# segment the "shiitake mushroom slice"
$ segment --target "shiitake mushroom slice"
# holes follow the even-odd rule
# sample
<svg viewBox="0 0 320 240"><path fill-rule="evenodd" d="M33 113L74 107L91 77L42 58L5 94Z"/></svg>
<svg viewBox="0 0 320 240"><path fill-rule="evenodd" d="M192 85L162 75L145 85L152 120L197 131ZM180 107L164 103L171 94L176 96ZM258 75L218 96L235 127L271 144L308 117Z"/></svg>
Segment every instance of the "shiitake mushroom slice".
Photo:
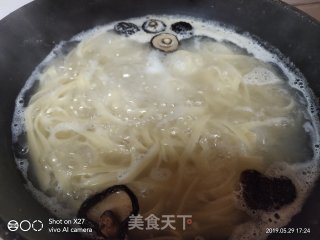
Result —
<svg viewBox="0 0 320 240"><path fill-rule="evenodd" d="M162 33L155 36L151 39L151 43L152 47L164 52L173 52L177 50L179 45L179 41L175 35L168 33Z"/></svg>
<svg viewBox="0 0 320 240"><path fill-rule="evenodd" d="M240 183L242 186L242 192L245 203L249 209L256 210L260 210L269 211L278 210L284 206L290 204L295 200L297 195L297 191L295 186L291 179L285 176L275 177L270 177L263 174L258 171L254 170L246 170L241 173L240 179Z"/></svg>
<svg viewBox="0 0 320 240"><path fill-rule="evenodd" d="M99 235L107 239L115 239L120 240L125 238L127 230L127 226L130 215L137 215L139 211L139 206L137 198L134 194L127 186L123 185L116 185L109 188L104 191L93 196L89 198L84 202L82 204L78 212L78 217L86 220L83 224L83 227L89 227L93 229Z"/></svg>
<svg viewBox="0 0 320 240"><path fill-rule="evenodd" d="M129 36L134 34L140 30L138 26L132 23L128 22L118 22L114 27L115 32L116 32L121 35Z"/></svg>
<svg viewBox="0 0 320 240"><path fill-rule="evenodd" d="M165 31L166 27L166 24L160 20L155 19L151 19L146 21L145 21L142 26L143 30L148 33L157 33Z"/></svg>
<svg viewBox="0 0 320 240"><path fill-rule="evenodd" d="M177 22L171 25L171 30L178 34L187 35L192 35L193 33L193 28L191 24L187 22L179 21L181 22Z"/></svg>

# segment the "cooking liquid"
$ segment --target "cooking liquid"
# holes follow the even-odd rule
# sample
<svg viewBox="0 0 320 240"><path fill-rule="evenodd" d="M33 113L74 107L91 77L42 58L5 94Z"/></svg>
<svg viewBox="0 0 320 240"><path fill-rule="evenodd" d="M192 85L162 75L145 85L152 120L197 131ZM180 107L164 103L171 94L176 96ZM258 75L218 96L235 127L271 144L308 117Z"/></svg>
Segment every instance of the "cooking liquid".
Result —
<svg viewBox="0 0 320 240"><path fill-rule="evenodd" d="M163 211L157 212L159 218L164 214L191 214L193 222L185 231L178 229L177 239L223 239L229 236L232 239L266 239L265 227L277 227L285 225L300 209L318 174L319 147L318 122L316 107L312 95L304 79L291 65L265 49L248 35L239 35L232 30L211 22L205 22L195 19L176 16L149 16L163 21L168 26L178 21L187 21L194 26L194 37L178 35L181 45L178 51L168 55L149 48L150 34L140 31L126 39L109 32L114 27L114 23L77 35L70 41L68 50L65 43L58 46L39 66L28 80L17 99L15 112L12 125L13 141L15 145L17 164L26 178L32 180L27 185L38 199L57 216L62 217L74 216L82 201L95 192L104 190L106 186L85 189L82 193L65 190L58 183L54 189L43 190L37 172L30 171L33 159L27 160L29 146L25 138L25 113L30 96L38 91L29 91L40 80L40 86L45 83L42 79L43 70L52 65L62 67L61 73L66 74L69 81L77 72L76 67L67 68L63 58L77 47L78 42L91 38L96 39L99 53L101 44L109 45L114 65L106 63L106 71L112 79L105 82L107 86L98 86L101 90L101 97L115 94L121 96L126 96L129 100L119 98L113 107L122 108L131 101L135 104L146 103L146 112L150 111L149 103L158 109L152 117L160 117L149 121L152 123L164 122L164 127L159 129L172 138L179 135L179 131L187 131L200 119L193 119L194 116L185 114L179 107L186 105L196 108L207 104L212 105L216 115L222 119L233 119L243 124L264 121L263 113L271 114L276 120L270 124L255 127L253 132L256 136L254 148L245 149L252 155L262 156L263 162L258 168L255 164L246 167L256 168L271 176L287 176L293 181L298 191L297 198L293 203L275 212L251 211L239 198L235 183L234 197L227 200L232 207L230 215L237 222L230 224L230 220L214 220L218 213L198 214L198 208L206 208L202 201L194 202L190 193L184 208L175 209L176 202L169 202L188 191L195 192L199 188L210 188L210 182L206 181L206 175L215 173L214 165L209 173L201 169L182 183L173 199L170 192L163 191L168 200ZM211 88L206 82L198 83L197 79L205 79L200 70L215 64L214 58L220 54L232 58L234 54L243 56L244 60L252 61L248 68L242 68L241 84L246 86L255 103L248 106L240 99L227 112L212 103L206 101L202 94ZM173 177L177 169L176 165L169 166L164 163L160 168L151 168L137 180L146 179L175 186L177 180ZM147 215L157 199L147 187L139 188L132 179L124 183L134 190L140 202L141 213ZM175 240L173 231L132 231L131 238L148 239L168 234ZM241 151L241 142L237 143L225 141L226 152L233 158ZM77 159L82 157L90 158L91 150L87 151L83 144L77 149L70 141L70 153L77 154ZM294 105L291 112L279 117L272 107L285 107L288 99L293 101ZM233 85L227 90L222 89L227 86L223 83L210 90L215 94L227 93L226 97L232 98ZM204 147L215 138L202 134L196 143ZM190 89L181 89L181 85L172 83L172 78L193 83ZM117 51L112 51L112 41L123 44L124 53L115 45ZM173 119L177 122L180 116L181 123L168 124L171 120L165 115L173 111ZM274 96L266 99L260 98L262 88ZM134 116L129 110L135 110L126 106L126 114L119 116L124 119ZM127 58L126 50L131 59L122 59L122 69L117 69L117 58ZM146 18L128 20L140 27ZM204 57L199 52L206 53L203 48L212 53L213 60ZM136 67L130 67L130 60L141 66L142 72L136 72ZM216 171L217 176L223 171L229 172L228 163L223 168ZM125 172L116 177L120 182L127 176ZM92 114L89 112L80 112L81 105L75 106L80 114ZM212 135L217 134L217 138L221 137L214 127ZM203 230L198 232L202 225L209 225ZM56 150L57 158L63 150ZM138 130L146 127L142 125L135 128ZM217 178L220 185L224 180ZM199 175L205 179L193 178ZM229 222L228 226L218 224ZM62 166L67 160L61 159ZM166 32L172 32L167 26ZM96 53L92 51L92 60ZM84 95L86 102L90 98ZM124 91L130 95L123 95ZM197 88L196 92L191 90Z"/></svg>

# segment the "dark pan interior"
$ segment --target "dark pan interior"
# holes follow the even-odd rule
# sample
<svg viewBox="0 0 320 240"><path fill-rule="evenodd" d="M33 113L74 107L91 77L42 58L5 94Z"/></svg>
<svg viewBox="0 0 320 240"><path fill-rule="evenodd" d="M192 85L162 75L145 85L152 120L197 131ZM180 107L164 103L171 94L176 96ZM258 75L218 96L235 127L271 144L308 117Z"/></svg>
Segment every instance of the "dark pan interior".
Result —
<svg viewBox="0 0 320 240"><path fill-rule="evenodd" d="M40 240L66 240L81 239L76 235L56 234L48 233L48 218L52 217L31 195L24 187L24 180L16 168L11 149L11 124L15 99L23 85L34 69L50 51L54 46L62 40L68 40L74 35L84 30L113 21L150 14L180 14L218 21L228 25L235 26L239 32L248 32L269 43L278 49L295 64L307 79L316 96L320 96L320 24L302 13L276 0L154 0L57 0L38 0L24 7L0 21L0 159L1 163L0 172L0 217L4 226L11 219L21 220L26 219L32 220L39 219L45 223L44 230L40 232L19 232L25 239ZM320 203L320 184L318 183L303 209L291 222L290 227L311 227L311 234L300 234L299 236L291 234L270 236L270 239L320 239Z"/></svg>

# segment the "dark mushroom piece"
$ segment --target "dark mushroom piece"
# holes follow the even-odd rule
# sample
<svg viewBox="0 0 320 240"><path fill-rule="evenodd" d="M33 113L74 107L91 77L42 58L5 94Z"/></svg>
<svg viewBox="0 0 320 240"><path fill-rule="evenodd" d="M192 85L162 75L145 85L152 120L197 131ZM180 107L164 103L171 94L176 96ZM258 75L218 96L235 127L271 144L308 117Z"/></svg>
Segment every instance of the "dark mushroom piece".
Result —
<svg viewBox="0 0 320 240"><path fill-rule="evenodd" d="M134 194L129 188L124 185L116 185L109 188L104 191L93 196L88 199L82 204L78 213L78 217L86 220L83 224L84 227L89 227L96 231L97 234L104 237L106 239L113 239L120 240L125 238L127 230L127 226L130 215L137 215L139 211L139 207L137 198Z"/></svg>
<svg viewBox="0 0 320 240"><path fill-rule="evenodd" d="M162 33L155 36L151 39L151 45L155 48L162 51L167 52L172 52L177 50L179 45L179 41L175 35L167 33Z"/></svg>
<svg viewBox="0 0 320 240"><path fill-rule="evenodd" d="M187 35L192 35L193 33L193 28L191 24L186 22L180 21L182 22L177 22L171 25L171 30L178 34Z"/></svg>
<svg viewBox="0 0 320 240"><path fill-rule="evenodd" d="M254 210L258 210L271 211L280 209L282 207L291 203L295 200L297 195L297 191L295 186L292 181L288 177L284 176L276 177L270 177L263 174L255 170L246 170L241 173L240 182L242 186L242 191L244 201L248 208Z"/></svg>
<svg viewBox="0 0 320 240"><path fill-rule="evenodd" d="M114 29L118 34L128 36L132 35L139 31L140 31L139 27L136 25L132 23L128 22L120 22L114 26Z"/></svg>
<svg viewBox="0 0 320 240"><path fill-rule="evenodd" d="M163 32L166 28L166 24L163 22L159 20L153 19L151 19L143 23L142 27L145 32L150 33L156 33Z"/></svg>

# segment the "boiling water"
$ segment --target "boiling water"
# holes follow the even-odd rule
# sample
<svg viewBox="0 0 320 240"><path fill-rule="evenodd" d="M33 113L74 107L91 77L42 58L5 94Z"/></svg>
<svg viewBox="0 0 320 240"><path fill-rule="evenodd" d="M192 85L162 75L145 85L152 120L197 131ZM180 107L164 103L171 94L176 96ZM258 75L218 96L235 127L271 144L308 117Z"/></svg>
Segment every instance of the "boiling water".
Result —
<svg viewBox="0 0 320 240"><path fill-rule="evenodd" d="M117 184L126 184L134 191L138 198L143 217L153 214L160 218L164 215L192 215L193 223L185 229L154 231L133 231L130 237L150 239L160 236L175 239L265 239L265 228L284 226L300 209L318 174L319 144L317 113L312 96L303 77L284 59L268 51L248 35L239 35L232 30L215 23L177 16L149 16L163 21L168 26L166 32L172 33L169 27L173 22L186 21L194 25L193 36L178 35L181 44L177 52L166 54L151 48L149 43L153 35L140 31L129 37L119 36L111 31L114 23L78 35L69 41L58 46L39 66L28 80L17 99L12 128L17 164L26 178L30 180L28 186L42 203L60 217L74 216L82 202L89 196ZM297 197L293 203L275 212L253 211L247 207L238 190L240 173L247 169L256 169L270 176L288 176L297 188ZM140 27L146 18L128 20ZM38 132L32 137L32 133L36 128ZM29 141L25 141L25 132ZM43 133L40 139L38 133Z"/></svg>

